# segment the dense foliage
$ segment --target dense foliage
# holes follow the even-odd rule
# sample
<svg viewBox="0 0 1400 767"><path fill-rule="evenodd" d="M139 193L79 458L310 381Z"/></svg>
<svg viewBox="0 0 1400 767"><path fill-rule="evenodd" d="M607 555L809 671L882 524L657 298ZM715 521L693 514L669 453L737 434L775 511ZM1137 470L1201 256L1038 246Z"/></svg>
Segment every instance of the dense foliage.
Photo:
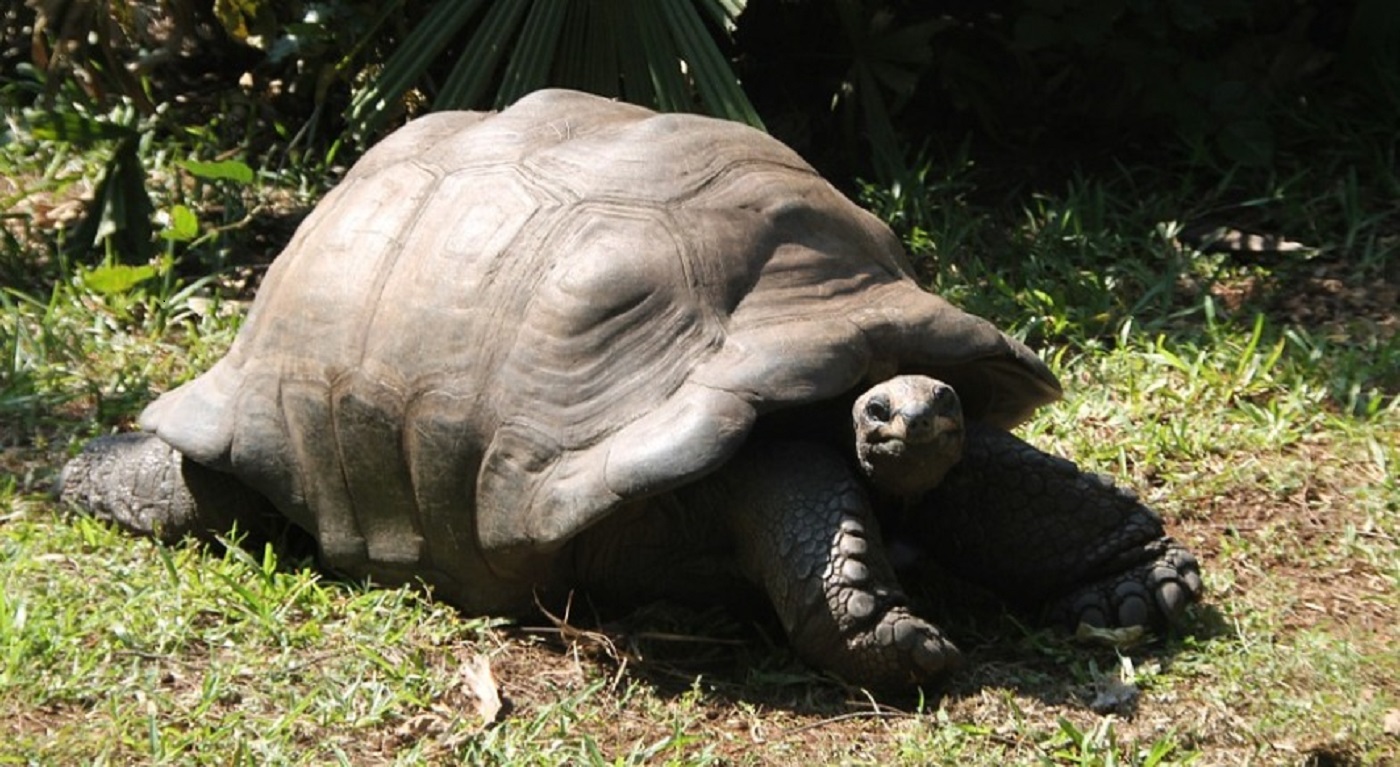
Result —
<svg viewBox="0 0 1400 767"><path fill-rule="evenodd" d="M398 0L384 4L347 0L275 3L258 0L146 0L134 3L50 0L7 11L8 38L32 37L34 46L7 45L5 67L42 81L50 107L76 100L100 111L128 98L146 115L198 75L201 89L245 89L269 100L288 122L316 122L323 143L351 134L366 139L423 108L495 108L545 84L580 88L670 110L696 110L763 124L800 148L830 146L837 130L868 159L846 162L855 171L899 172L909 145L932 132L973 131L1010 144L1074 136L1085 143L1179 136L1203 153L1232 162L1266 164L1279 138L1271 116L1298 99L1336 98L1339 89L1352 108L1395 112L1400 104L1400 19L1385 0L1012 0L992 4L954 0L538 0L526 2ZM82 87L64 94L69 79Z"/></svg>

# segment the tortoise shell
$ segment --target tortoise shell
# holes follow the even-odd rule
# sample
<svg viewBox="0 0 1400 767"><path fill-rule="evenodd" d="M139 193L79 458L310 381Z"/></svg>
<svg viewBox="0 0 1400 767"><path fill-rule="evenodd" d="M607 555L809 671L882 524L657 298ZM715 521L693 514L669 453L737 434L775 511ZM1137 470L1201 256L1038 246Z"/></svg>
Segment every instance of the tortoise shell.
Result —
<svg viewBox="0 0 1400 767"><path fill-rule="evenodd" d="M959 390L968 417L1009 428L1061 391L1047 367L1022 344L917 286L893 232L839 193L788 147L749 126L699 116L659 113L589 95L555 90L534 93L499 113L442 112L413 121L370 150L311 214L270 269L232 350L207 373L162 396L144 412L140 423L194 461L237 475L315 537L326 565L352 575L426 580L452 601L480 610L505 609L527 598L529 585L569 539L626 504L660 494L721 468L765 414L837 398L896 373L919 372L942 378Z"/></svg>

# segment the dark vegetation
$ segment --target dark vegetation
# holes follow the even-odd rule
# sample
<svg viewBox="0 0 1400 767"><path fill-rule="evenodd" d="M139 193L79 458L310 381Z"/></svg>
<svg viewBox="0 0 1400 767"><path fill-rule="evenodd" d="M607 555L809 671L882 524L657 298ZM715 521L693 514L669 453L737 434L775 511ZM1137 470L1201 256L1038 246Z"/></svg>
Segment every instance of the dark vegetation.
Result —
<svg viewBox="0 0 1400 767"><path fill-rule="evenodd" d="M150 192L145 191L142 144L171 138L170 151L217 152L261 169L298 168L323 177L393 126L427 109L499 107L540 86L576 87L665 109L705 112L764 126L850 190L859 178L908 186L922 170L975 165L978 200L996 204L1063 181L1074 173L1126 166L1217 174L1228 186L1318 150L1318 142L1338 138L1327 123L1359 118L1370 131L1393 131L1400 113L1400 16L1383 0L1329 3L1305 0L1017 0L993 4L912 0L797 0L745 3L734 0L531 0L519 2L330 2L33 0L5 11L4 104L32 136L106 148L108 159L96 200L66 243L88 260L111 239L118 259L140 263L153 253Z"/></svg>

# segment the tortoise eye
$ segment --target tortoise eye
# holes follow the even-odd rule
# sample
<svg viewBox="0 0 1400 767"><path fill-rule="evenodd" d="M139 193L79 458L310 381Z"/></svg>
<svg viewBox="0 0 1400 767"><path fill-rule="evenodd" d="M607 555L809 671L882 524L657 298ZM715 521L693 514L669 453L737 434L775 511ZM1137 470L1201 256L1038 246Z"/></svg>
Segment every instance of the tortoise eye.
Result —
<svg viewBox="0 0 1400 767"><path fill-rule="evenodd" d="M882 398L875 398L866 403L864 410L866 417L874 421L883 423L889 420L890 416L890 410L888 402Z"/></svg>

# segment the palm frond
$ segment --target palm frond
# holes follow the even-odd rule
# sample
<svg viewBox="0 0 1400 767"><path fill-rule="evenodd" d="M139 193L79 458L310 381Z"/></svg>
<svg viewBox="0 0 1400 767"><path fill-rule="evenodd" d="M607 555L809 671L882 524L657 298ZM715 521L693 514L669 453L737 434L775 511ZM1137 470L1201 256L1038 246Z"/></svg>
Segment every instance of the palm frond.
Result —
<svg viewBox="0 0 1400 767"><path fill-rule="evenodd" d="M504 2L496 0L489 9L459 57L459 62L453 69L433 103L434 109L471 108L490 104L485 97L492 83L500 62L511 45L513 37L531 3L520 0Z"/></svg>
<svg viewBox="0 0 1400 767"><path fill-rule="evenodd" d="M371 84L354 98L349 115L352 125L365 133L379 127L410 88L422 82L427 72L451 45L466 38L444 83L430 98L434 109L501 107L536 89L551 86L573 87L669 111L700 111L756 125L762 125L718 43L713 28L726 35L732 32L746 0L440 0L414 29Z"/></svg>
<svg viewBox="0 0 1400 767"><path fill-rule="evenodd" d="M460 33L476 13L485 0L458 0L451 2L441 2L434 6L403 42L398 50L385 64L382 70L365 90L358 93L352 100L348 116L351 126L367 134L378 128L406 92L419 82L433 61Z"/></svg>

